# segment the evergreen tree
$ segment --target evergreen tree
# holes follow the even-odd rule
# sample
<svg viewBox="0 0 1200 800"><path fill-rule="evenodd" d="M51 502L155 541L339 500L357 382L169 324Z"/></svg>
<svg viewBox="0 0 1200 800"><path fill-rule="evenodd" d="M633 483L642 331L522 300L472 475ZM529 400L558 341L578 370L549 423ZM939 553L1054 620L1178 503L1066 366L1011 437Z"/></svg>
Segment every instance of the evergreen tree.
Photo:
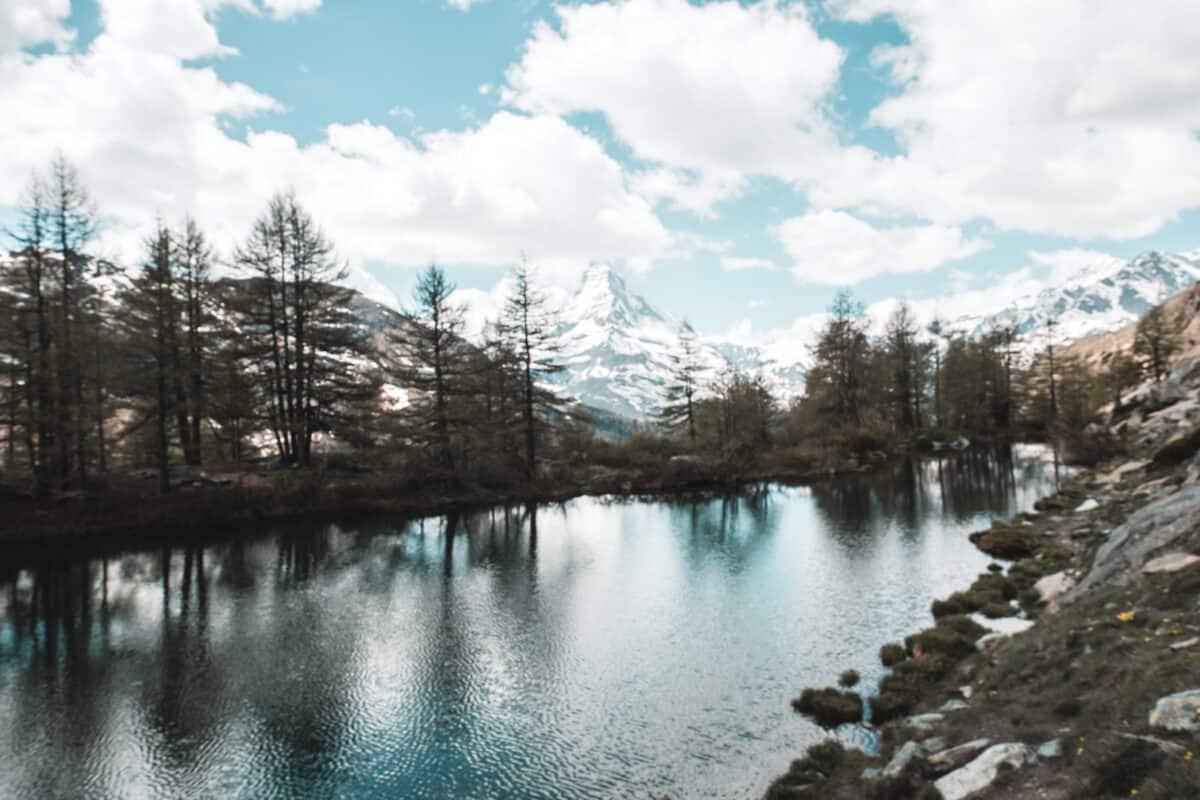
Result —
<svg viewBox="0 0 1200 800"><path fill-rule="evenodd" d="M1166 317L1164 308L1160 305L1154 307L1139 320L1136 330L1133 351L1147 373L1153 376L1156 383L1160 382L1168 371L1170 360L1179 350L1179 337Z"/></svg>
<svg viewBox="0 0 1200 800"><path fill-rule="evenodd" d="M690 444L695 445L697 437L695 410L696 396L700 388L700 374L699 349L695 330L685 321L680 328L677 351L671 355L671 372L665 391L665 403L660 412L660 420L669 431L686 430Z"/></svg>
<svg viewBox="0 0 1200 800"><path fill-rule="evenodd" d="M520 384L520 414L523 433L526 477L531 481L536 478L538 438L547 416L560 408L562 401L556 394L540 385L561 372L564 367L556 361L558 348L554 333L555 325L545 295L533 285L532 270L525 261L514 271L514 286L506 303L501 329L516 360Z"/></svg>
<svg viewBox="0 0 1200 800"><path fill-rule="evenodd" d="M859 425L862 421L864 385L870 358L870 344L866 333L868 325L861 303L857 302L849 291L840 291L836 296L827 322L819 334L812 352L812 362L807 375L806 392L815 399L822 411L838 424Z"/></svg>
<svg viewBox="0 0 1200 800"><path fill-rule="evenodd" d="M461 435L462 421L455 413L455 399L467 394L466 377L468 350L462 338L463 309L450 300L455 287L438 266L431 265L420 276L414 291L415 310L404 315L400 323L388 331L388 341L395 351L388 360L390 377L394 383L410 390L411 403L405 410L410 423L409 433L420 445L433 449L435 462L442 468L453 469L455 465L451 438Z"/></svg>

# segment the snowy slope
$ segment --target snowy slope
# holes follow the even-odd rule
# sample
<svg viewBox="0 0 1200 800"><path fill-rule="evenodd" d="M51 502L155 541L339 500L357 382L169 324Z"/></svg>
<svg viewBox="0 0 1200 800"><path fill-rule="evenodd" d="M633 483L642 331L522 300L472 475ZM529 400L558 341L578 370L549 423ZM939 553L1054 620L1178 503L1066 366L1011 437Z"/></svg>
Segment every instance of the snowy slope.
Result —
<svg viewBox="0 0 1200 800"><path fill-rule="evenodd" d="M980 334L992 328L1012 326L1030 347L1039 347L1048 319L1057 320L1056 338L1063 343L1118 329L1134 321L1155 305L1195 284L1200 278L1200 251L1184 254L1174 254L1149 251L1124 264L1119 262L1084 268L1060 283L1017 301L1008 308L987 316L961 317L950 322L951 330L971 335Z"/></svg>
<svg viewBox="0 0 1200 800"><path fill-rule="evenodd" d="M564 393L587 405L636 419L653 417L660 409L672 369L672 356L678 352L681 320L656 308L629 289L624 279L608 265L596 264L589 267L577 292L566 302L559 314L560 325L556 333L561 347L560 356L567 369L558 381ZM800 386L786 369L778 369L756 348L699 341L699 359L703 369L702 380L712 380L725 369L762 373L780 394L791 394Z"/></svg>

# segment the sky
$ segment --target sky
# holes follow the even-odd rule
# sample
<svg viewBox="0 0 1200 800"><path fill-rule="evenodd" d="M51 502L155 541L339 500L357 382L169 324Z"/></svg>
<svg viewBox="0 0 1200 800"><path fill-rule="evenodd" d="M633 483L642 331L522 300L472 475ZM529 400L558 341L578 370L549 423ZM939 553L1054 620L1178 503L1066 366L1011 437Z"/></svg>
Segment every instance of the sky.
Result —
<svg viewBox="0 0 1200 800"><path fill-rule="evenodd" d="M1152 249L1194 250L1200 246L1200 7L1194 0L1013 0L963 3L932 0L689 1L674 0L0 0L0 221L13 219L31 175L60 151L78 165L105 221L99 246L107 255L136 265L141 241L155 222L193 215L227 259L275 190L293 188L351 266L353 284L380 299L407 302L418 270L435 261L481 306L496 302L499 281L524 256L554 285L571 287L591 263L610 263L645 297L709 334L749 343L798 337L845 287L879 313L903 297L925 315L988 312L1077 270Z"/></svg>

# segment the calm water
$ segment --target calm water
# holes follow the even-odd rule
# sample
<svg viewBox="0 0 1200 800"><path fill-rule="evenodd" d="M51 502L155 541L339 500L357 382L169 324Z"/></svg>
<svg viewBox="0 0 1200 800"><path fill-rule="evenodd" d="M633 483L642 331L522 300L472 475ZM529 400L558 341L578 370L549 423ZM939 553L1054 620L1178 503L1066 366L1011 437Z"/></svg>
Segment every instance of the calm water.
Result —
<svg viewBox="0 0 1200 800"><path fill-rule="evenodd" d="M1013 453L975 452L898 467L888 475L805 488L767 486L740 496L681 502L580 499L563 505L386 524L295 524L192 547L121 552L71 561L0 558L0 797L327 797L462 798L753 797L822 731L791 711L788 702L803 686L829 684L848 666L862 670L868 686L879 678L878 647L927 622L930 599L962 586L988 562L967 540L968 532L1027 507L1054 487L1054 470L1039 448L1019 448ZM864 742L865 731L846 726L843 738Z"/></svg>

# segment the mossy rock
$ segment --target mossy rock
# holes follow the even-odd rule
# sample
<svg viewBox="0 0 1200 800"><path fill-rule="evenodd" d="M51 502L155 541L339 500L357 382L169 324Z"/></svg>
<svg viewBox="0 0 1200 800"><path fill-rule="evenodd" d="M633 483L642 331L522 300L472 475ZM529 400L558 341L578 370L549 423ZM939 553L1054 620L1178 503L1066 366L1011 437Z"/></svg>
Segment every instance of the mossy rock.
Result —
<svg viewBox="0 0 1200 800"><path fill-rule="evenodd" d="M965 615L951 615L940 618L937 625L906 638L905 642L908 652L917 658L930 655L946 656L955 660L961 659L975 652L975 643L987 630Z"/></svg>
<svg viewBox="0 0 1200 800"><path fill-rule="evenodd" d="M860 695L850 692L843 692L831 687L820 689L805 689L799 698L792 701L792 705L795 710L810 717L823 727L831 728L844 723L860 722L863 717L863 702Z"/></svg>
<svg viewBox="0 0 1200 800"><path fill-rule="evenodd" d="M871 721L877 725L902 717L908 714L912 707L912 700L905 695L898 692L882 692L870 699Z"/></svg>
<svg viewBox="0 0 1200 800"><path fill-rule="evenodd" d="M995 527L989 530L975 533L970 536L970 540L981 550L991 556L1011 560L1016 560L1033 556L1038 550L1042 539L1023 527Z"/></svg>

